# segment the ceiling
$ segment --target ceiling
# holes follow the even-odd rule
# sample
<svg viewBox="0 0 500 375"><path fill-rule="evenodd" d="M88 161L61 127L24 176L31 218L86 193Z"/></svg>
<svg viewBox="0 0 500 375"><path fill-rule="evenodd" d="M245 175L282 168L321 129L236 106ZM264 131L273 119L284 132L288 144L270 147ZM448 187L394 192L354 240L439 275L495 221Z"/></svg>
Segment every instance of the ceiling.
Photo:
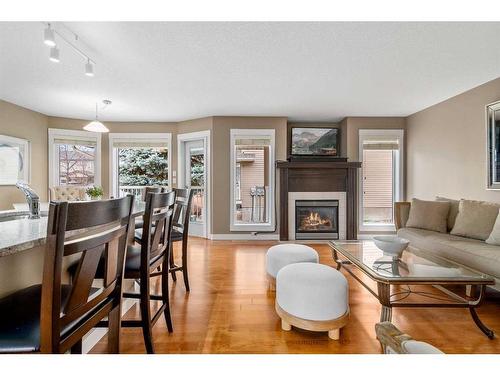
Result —
<svg viewBox="0 0 500 375"><path fill-rule="evenodd" d="M42 43L44 24L37 22L0 22L0 99L53 116L90 119L94 116L95 102L110 98L114 103L99 116L102 120L125 121L176 121L215 115L268 116L286 116L295 121L336 121L346 116L406 116L500 76L500 48L491 48L499 43L500 23L338 23L276 23L120 22L71 22L54 25L63 31L65 26L79 35L78 45L97 62L95 78L84 76L84 60L66 45L60 42L61 61L58 65L48 60L49 48Z"/></svg>

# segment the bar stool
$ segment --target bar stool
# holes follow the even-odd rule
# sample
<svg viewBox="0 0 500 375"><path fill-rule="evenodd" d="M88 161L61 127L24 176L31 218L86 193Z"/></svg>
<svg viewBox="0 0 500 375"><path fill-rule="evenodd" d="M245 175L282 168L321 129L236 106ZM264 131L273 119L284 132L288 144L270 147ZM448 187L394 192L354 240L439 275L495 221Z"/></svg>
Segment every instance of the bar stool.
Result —
<svg viewBox="0 0 500 375"><path fill-rule="evenodd" d="M108 318L109 325L108 352L118 354L120 329L123 268L128 232L131 225L131 217L133 206L133 195L118 199L86 202L50 202L42 284L23 289L0 299L0 353L34 352L51 353L66 353L69 349L73 353L82 353L82 338L104 318ZM76 268L73 285L62 284L62 265L65 257L80 255ZM91 286L101 257L106 276L102 288L97 289ZM81 233L92 230L91 234Z"/></svg>
<svg viewBox="0 0 500 375"><path fill-rule="evenodd" d="M186 291L189 292L190 288L188 274L188 255L187 251L189 231L190 216L191 206L194 194L194 190L186 188L188 189L175 189L176 193L176 197L175 212L173 221L172 236L172 246L174 242L182 241L182 264L180 265L175 264L174 257L174 252L173 247L170 253L170 272L175 283L177 281L176 272L178 271L182 271Z"/></svg>
<svg viewBox="0 0 500 375"><path fill-rule="evenodd" d="M144 202L146 198L148 193L158 193L163 192L163 188L155 186L146 186L141 197ZM143 218L144 217L140 217L136 219L135 220L135 227L136 229L143 228L144 223Z"/></svg>
<svg viewBox="0 0 500 375"><path fill-rule="evenodd" d="M182 271L186 291L190 291L190 288L188 274L188 257L187 250L189 230L189 224L191 205L194 194L194 190L190 189L174 189L176 196L175 209L173 219L171 238L171 247L169 261L170 266L169 271L174 282L177 282L176 272ZM182 241L182 264L180 265L175 264L174 257L173 242ZM140 243L142 243L143 233L143 229L140 228L135 230L135 240Z"/></svg>

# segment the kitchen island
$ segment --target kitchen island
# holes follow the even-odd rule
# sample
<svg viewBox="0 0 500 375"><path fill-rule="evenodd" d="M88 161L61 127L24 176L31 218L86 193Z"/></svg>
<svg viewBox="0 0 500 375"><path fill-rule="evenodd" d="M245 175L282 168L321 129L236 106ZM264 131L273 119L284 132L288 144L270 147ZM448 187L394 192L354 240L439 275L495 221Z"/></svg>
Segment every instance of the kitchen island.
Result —
<svg viewBox="0 0 500 375"><path fill-rule="evenodd" d="M42 211L40 219L30 219L26 217L18 218L21 216L28 215L28 212L12 210L0 211L0 258L6 256L12 255L20 252L44 245L45 243L47 228L47 211ZM143 215L145 207L145 203L137 200L134 204L133 216L136 217Z"/></svg>

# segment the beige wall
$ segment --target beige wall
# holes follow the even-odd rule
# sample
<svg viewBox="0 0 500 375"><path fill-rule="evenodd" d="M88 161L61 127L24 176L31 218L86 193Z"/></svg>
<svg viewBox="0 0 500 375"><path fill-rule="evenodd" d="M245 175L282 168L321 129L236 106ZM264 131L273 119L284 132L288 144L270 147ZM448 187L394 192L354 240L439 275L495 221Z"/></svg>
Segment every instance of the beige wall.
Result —
<svg viewBox="0 0 500 375"><path fill-rule="evenodd" d="M189 133L210 130L213 128L213 117L204 117L206 118L195 119L184 121L177 123L177 134Z"/></svg>
<svg viewBox="0 0 500 375"><path fill-rule="evenodd" d="M10 136L26 139L31 142L31 159L38 162L31 165L31 184L38 193L43 201L47 201L47 186L48 182L47 163L48 158L47 149L47 126L48 118L44 115L18 106L4 101L0 100L0 134ZM13 209L12 204L16 202L25 202L23 194L14 186L0 186L0 210Z"/></svg>
<svg viewBox="0 0 500 375"><path fill-rule="evenodd" d="M229 148L231 128L256 129L276 129L276 160L284 160L287 156L287 117L228 117L218 116L185 121L176 123L104 122L112 133L120 132L129 133L137 132L150 133L172 133L172 171L177 169L177 134L207 130L211 130L211 190L212 224L209 232L216 234L230 234L230 169ZM48 171L47 128L55 128L80 130L88 121L84 120L50 117L4 102L0 101L0 134L4 134L29 139L32 143L32 184L43 200L47 200ZM366 128L405 128L405 118L372 118L348 117L338 124L331 123L327 125L337 125L341 130L341 154L353 160L358 159L358 130ZM103 134L102 139L101 182L105 195L109 194L110 187L109 174L109 149L108 134ZM11 208L12 203L25 201L23 197L14 187L0 187L0 210ZM312 123L292 123L293 125L308 126L326 125L323 123ZM277 210L279 211L279 191L276 191ZM277 190L279 189L279 175L276 174Z"/></svg>
<svg viewBox="0 0 500 375"><path fill-rule="evenodd" d="M500 100L500 78L499 78L407 117L407 198L416 197L426 199L433 199L436 195L440 195L452 198L466 198L500 202L500 191L486 191L486 142L485 105Z"/></svg>
<svg viewBox="0 0 500 375"><path fill-rule="evenodd" d="M287 131L287 121L286 117L213 117L212 152L212 164L218 167L212 169L212 233L217 234L224 234L235 233L230 231L230 129L275 129L276 156L276 160L282 160L286 159ZM275 194L277 212L279 212L279 177L276 173L276 184L277 188Z"/></svg>
<svg viewBox="0 0 500 375"><path fill-rule="evenodd" d="M137 122L103 122L109 129L111 133L172 133L172 163L174 167L171 171L176 170L177 162L176 158L177 154L176 147L176 134L177 124L167 122L159 123ZM101 140L101 182L104 192L104 196L109 196L111 187L109 167L109 135L103 132ZM82 130L83 126L90 122L87 120L72 119L53 117L48 117L48 128L52 128L78 130Z"/></svg>
<svg viewBox="0 0 500 375"><path fill-rule="evenodd" d="M341 130L343 134L344 140L346 147L346 155L350 161L362 161L359 157L359 129L406 129L406 119L403 117L348 117L341 122ZM407 138L405 134L405 139Z"/></svg>

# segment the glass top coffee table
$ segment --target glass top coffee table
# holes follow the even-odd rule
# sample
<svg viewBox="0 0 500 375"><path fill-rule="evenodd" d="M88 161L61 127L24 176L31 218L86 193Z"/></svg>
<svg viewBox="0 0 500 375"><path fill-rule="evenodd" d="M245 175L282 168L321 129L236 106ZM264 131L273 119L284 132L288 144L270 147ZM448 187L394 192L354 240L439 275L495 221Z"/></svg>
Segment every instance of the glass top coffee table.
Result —
<svg viewBox="0 0 500 375"><path fill-rule="evenodd" d="M382 251L370 240L360 240L358 241L330 241L334 260L337 264L337 269L343 268L377 298L382 306L380 321L392 321L392 307L411 307L468 308L475 323L488 338L493 339L495 333L483 324L475 310L482 303L486 287L495 283L493 278L423 252L410 246L399 259L384 255ZM368 285L368 281L364 275L376 283L376 288ZM428 288L422 286L432 286L438 290L434 292Z"/></svg>

